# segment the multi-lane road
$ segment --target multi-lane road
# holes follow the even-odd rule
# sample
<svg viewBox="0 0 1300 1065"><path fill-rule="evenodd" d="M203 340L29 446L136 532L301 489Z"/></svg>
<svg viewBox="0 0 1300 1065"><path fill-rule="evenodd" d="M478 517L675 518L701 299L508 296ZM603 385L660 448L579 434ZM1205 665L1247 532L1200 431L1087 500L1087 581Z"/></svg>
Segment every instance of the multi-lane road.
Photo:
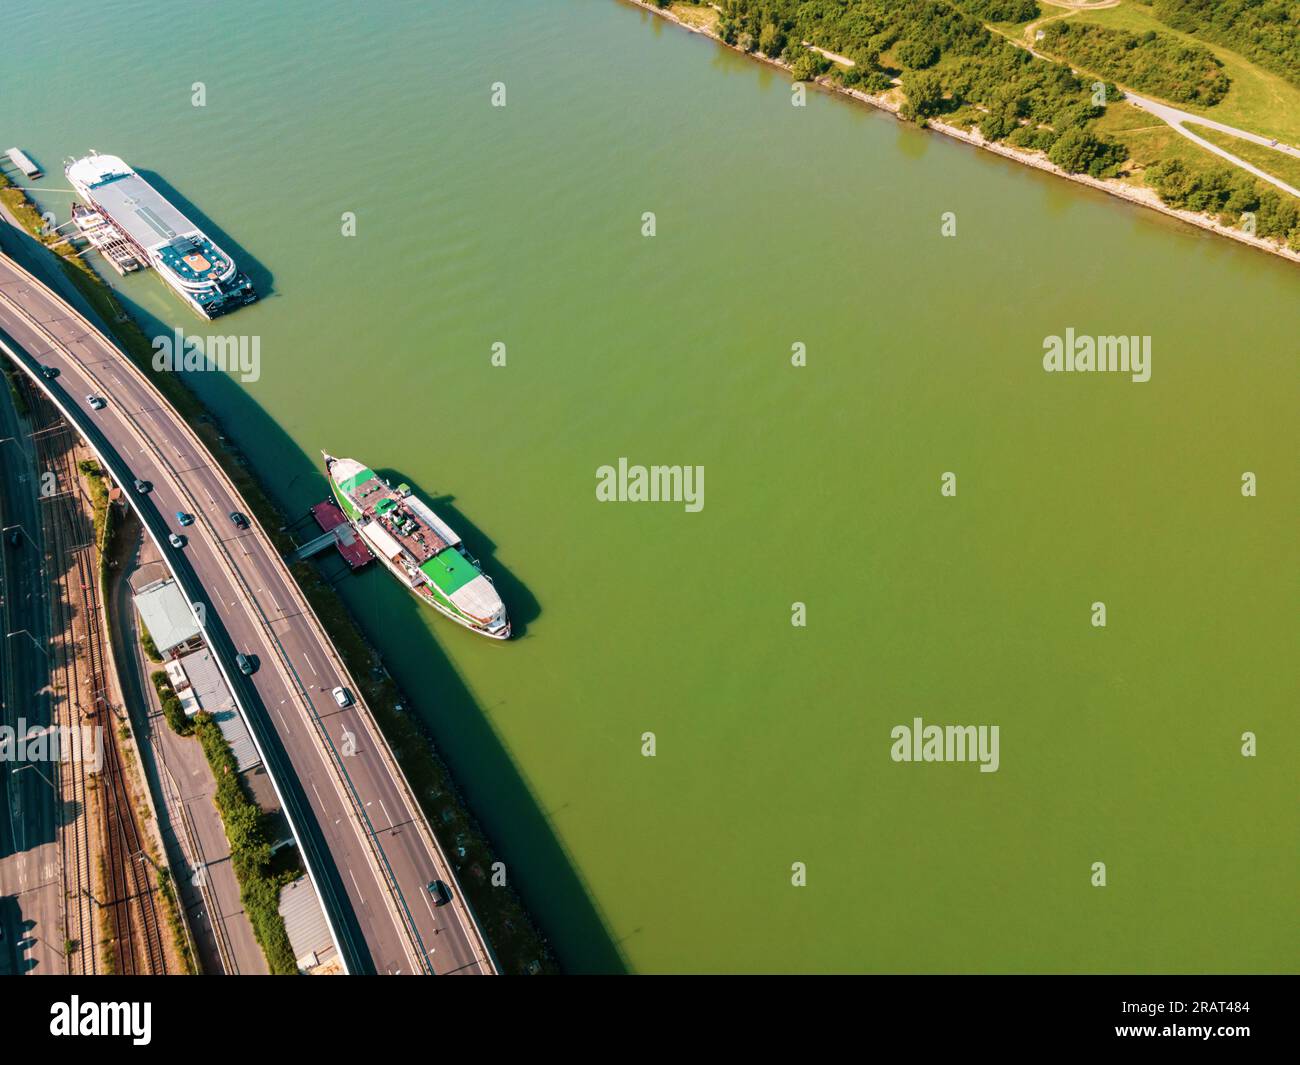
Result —
<svg viewBox="0 0 1300 1065"><path fill-rule="evenodd" d="M224 666L283 801L350 971L386 973L494 973L494 961L456 882L454 874L365 706L338 707L329 693L338 685L358 691L280 556L231 483L175 409L106 337L61 298L7 256L0 254L0 345L61 407L127 493L203 622L208 640ZM453 901L439 907L428 886L437 879L451 885ZM234 666L237 651L253 657L259 668L246 678ZM166 544L168 531L182 532L188 540L179 551ZM249 515L251 527L239 529L229 517L233 511ZM195 514L195 523L181 530L175 512ZM92 395L105 397L108 406L95 412L86 401ZM152 486L146 494L132 487L137 478ZM60 372L52 381L40 375L43 366Z"/></svg>

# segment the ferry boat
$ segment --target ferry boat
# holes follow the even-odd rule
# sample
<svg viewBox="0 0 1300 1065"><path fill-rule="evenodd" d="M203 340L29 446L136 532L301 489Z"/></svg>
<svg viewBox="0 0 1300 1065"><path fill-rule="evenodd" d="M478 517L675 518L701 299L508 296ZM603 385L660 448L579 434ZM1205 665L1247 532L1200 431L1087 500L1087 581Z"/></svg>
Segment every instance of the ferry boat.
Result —
<svg viewBox="0 0 1300 1065"><path fill-rule="evenodd" d="M118 156L93 153L66 164L65 174L85 203L110 223L134 250L139 261L155 268L164 281L204 318L213 319L258 299L251 282L231 257Z"/></svg>
<svg viewBox="0 0 1300 1065"><path fill-rule="evenodd" d="M395 487L355 459L334 457L322 452L333 495L353 528L385 567L420 600L461 625L495 640L508 640L512 630L504 605L492 581L466 549L458 535L403 483Z"/></svg>

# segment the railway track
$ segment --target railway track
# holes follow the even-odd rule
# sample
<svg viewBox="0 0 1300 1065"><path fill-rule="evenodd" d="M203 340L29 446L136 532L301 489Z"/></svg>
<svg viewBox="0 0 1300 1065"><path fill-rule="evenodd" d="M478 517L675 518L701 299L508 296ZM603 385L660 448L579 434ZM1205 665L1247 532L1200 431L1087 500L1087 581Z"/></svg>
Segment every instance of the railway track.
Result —
<svg viewBox="0 0 1300 1065"><path fill-rule="evenodd" d="M129 792L117 730L119 720L108 696L107 651L102 623L94 527L79 499L80 479L72 457L76 436L45 399L29 389L38 427L33 437L43 478L42 515L52 572L60 575L59 594L54 595L53 624L58 664L55 669L67 693L59 723L69 726L63 737L74 747L59 769L68 774L68 800L79 805L64 847L64 882L67 901L66 937L92 949L69 953L70 971L89 975L100 971L96 910L108 911L106 933L111 940L114 972L127 975L166 973L167 967L163 922L142 833ZM102 758L97 790L104 864L103 899L96 900L85 885L93 882L95 849L90 832L89 799L93 790L89 762L97 752ZM97 728L98 752L86 736L88 728Z"/></svg>
<svg viewBox="0 0 1300 1065"><path fill-rule="evenodd" d="M81 729L81 665L72 630L72 598L63 564L67 528L47 493L48 437L58 426L34 390L23 386L29 406L35 413L34 424L38 427L33 434L42 493L40 509L48 571L52 579L50 643L53 687L62 690L63 699L55 699L55 722L72 749L52 766L58 776L60 803L60 848L65 910L65 944L77 947L66 951L68 970L71 975L96 975L100 969L96 940L94 886L94 848L91 836L92 790Z"/></svg>

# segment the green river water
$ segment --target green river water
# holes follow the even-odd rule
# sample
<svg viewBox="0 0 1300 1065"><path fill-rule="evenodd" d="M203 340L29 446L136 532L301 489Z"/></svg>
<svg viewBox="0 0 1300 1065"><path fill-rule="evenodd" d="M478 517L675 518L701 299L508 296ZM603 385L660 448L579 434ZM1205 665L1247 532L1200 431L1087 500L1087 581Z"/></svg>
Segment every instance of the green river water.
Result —
<svg viewBox="0 0 1300 1065"><path fill-rule="evenodd" d="M7 10L0 57L3 133L50 169L37 200L66 219L61 159L92 148L121 155L196 212L269 297L211 326L192 316L152 274L113 282L154 329L260 336L260 380L203 375L194 384L294 516L325 495L320 448L390 471L433 500L495 575L522 637L499 646L423 610L381 570L344 580L339 588L433 732L559 957L571 970L1271 970L1294 966L1297 874L1295 612L1297 267L818 92L794 109L786 77L613 0L178 4L50 2ZM1043 339L1065 332L1151 336L1152 378L1043 373ZM889 731L913 721L1000 726L1000 766L894 763ZM596 468L619 460L705 467L705 506L596 501ZM1242 472L1258 475L1258 497L1242 498ZM957 236L940 236L942 212L956 212ZM490 106L491 83L505 83L507 107ZM1258 735L1258 756L1241 756L1244 731ZM1093 602L1106 602L1107 627L1090 624ZM957 473L957 496L940 496L944 472Z"/></svg>

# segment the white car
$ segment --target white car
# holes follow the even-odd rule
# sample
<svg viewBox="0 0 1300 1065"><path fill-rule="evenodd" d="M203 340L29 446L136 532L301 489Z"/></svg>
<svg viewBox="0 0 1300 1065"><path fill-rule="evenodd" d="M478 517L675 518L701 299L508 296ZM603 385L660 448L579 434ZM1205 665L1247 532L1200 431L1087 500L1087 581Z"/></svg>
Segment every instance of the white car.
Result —
<svg viewBox="0 0 1300 1065"><path fill-rule="evenodd" d="M171 546L176 549L181 549L184 545L185 541L183 537L175 533L170 533L168 539Z"/></svg>
<svg viewBox="0 0 1300 1065"><path fill-rule="evenodd" d="M101 410L106 407L107 402L102 396L90 395L86 397L87 404L94 410Z"/></svg>
<svg viewBox="0 0 1300 1065"><path fill-rule="evenodd" d="M340 708L344 708L352 704L352 699L351 694L343 687L339 686L334 688L331 693L336 703Z"/></svg>

